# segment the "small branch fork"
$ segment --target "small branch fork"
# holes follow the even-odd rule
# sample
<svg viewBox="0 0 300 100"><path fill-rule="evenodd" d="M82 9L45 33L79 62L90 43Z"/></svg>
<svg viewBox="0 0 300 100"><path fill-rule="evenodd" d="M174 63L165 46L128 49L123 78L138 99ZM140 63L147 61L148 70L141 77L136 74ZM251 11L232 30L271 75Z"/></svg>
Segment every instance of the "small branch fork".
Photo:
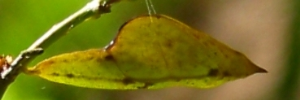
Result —
<svg viewBox="0 0 300 100"><path fill-rule="evenodd" d="M93 18L97 18L101 15L105 13L109 13L110 11L110 5L113 3L121 1L119 0L93 0L81 9L70 16L59 23L55 25L42 36L38 39L27 49L23 51L11 62L9 67L7 68L1 68L3 69L0 73L1 76L0 81L0 97L1 99L3 95L6 90L6 89L14 80L18 75L20 73L20 69L25 68L29 62L31 62L34 58L42 53L44 49L46 49L50 44L54 42L62 36L71 29L83 22L89 19Z"/></svg>

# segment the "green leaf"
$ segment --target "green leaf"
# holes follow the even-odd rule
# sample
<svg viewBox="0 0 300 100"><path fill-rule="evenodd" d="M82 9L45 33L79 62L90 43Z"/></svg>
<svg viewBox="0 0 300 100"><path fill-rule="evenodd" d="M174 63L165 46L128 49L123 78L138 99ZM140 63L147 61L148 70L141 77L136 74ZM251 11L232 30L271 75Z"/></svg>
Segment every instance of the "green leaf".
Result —
<svg viewBox="0 0 300 100"><path fill-rule="evenodd" d="M108 46L103 49L92 49L84 51L79 51L55 56L41 62L34 67L27 70L26 73L37 76L55 82L89 88L110 89L155 89L173 86L183 86L201 88L209 88L218 86L228 81L245 77L258 72L266 72L266 70L258 67L249 60L243 54L232 49L204 33L194 29L172 18L162 15L155 15L151 16L140 16L124 24L121 28L117 36Z"/></svg>

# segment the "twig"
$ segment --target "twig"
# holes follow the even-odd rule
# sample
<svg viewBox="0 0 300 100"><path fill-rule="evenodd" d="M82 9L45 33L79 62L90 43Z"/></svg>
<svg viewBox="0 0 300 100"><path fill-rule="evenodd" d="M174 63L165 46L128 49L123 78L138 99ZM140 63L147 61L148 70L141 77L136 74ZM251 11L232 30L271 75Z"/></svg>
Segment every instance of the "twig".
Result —
<svg viewBox="0 0 300 100"><path fill-rule="evenodd" d="M16 59L12 62L10 67L0 72L1 76L0 83L0 97L1 99L3 95L10 83L12 83L19 73L19 70L23 68L32 60L38 55L42 53L43 49L47 48L48 46L62 36L71 29L78 25L84 21L91 18L96 18L100 16L101 14L110 12L110 4L120 1L118 0L94 0L88 3L88 4L78 11L61 22L55 25L42 36L37 40L27 49L19 54Z"/></svg>

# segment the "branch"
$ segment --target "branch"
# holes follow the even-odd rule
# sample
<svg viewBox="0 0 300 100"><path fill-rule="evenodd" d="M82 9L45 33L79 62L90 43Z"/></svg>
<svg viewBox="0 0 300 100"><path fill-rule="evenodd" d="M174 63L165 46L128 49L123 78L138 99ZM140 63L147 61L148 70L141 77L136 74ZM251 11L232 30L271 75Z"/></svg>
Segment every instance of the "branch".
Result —
<svg viewBox="0 0 300 100"><path fill-rule="evenodd" d="M19 54L15 60L7 67L3 67L1 64L0 66L2 69L1 73L0 71L1 76L0 83L0 97L1 99L3 95L9 85L10 84L14 81L15 77L17 77L20 71L20 69L24 68L31 61L37 56L43 52L43 49L46 49L50 44L54 42L70 30L81 23L91 18L98 18L101 14L110 12L110 4L120 1L121 0L93 0L81 9L67 18L61 22L55 25L42 36L38 39L27 49Z"/></svg>

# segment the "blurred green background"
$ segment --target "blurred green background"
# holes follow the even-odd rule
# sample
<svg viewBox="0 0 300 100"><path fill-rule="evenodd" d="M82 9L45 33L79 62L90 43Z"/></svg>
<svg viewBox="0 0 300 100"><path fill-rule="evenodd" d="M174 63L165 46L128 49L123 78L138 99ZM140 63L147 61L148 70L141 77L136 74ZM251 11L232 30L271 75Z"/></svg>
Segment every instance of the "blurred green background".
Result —
<svg viewBox="0 0 300 100"><path fill-rule="evenodd" d="M299 12L300 6L299 1L295 0L201 0L152 0L158 13L168 15L180 20L195 28L211 34L214 37L236 49L246 54L251 60L270 72L267 74L257 74L241 80L233 81L216 88L210 89L197 89L177 87L159 90L144 90L128 91L106 90L89 89L64 85L51 82L31 76L20 74L13 84L8 88L2 100L222 100L300 100L299 74L299 62L300 40L299 42L300 16ZM21 51L28 47L39 37L56 23L83 7L89 0L53 0L49 1L21 0L0 0L0 53L16 56ZM58 54L92 48L102 48L113 39L121 25L134 17L148 13L146 5L144 0L134 0L132 1L125 1L112 5L111 13L105 14L98 19L85 22L72 30L49 47L44 54L35 59L30 65L31 66L44 59Z"/></svg>

